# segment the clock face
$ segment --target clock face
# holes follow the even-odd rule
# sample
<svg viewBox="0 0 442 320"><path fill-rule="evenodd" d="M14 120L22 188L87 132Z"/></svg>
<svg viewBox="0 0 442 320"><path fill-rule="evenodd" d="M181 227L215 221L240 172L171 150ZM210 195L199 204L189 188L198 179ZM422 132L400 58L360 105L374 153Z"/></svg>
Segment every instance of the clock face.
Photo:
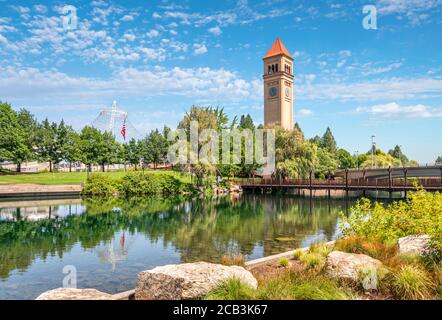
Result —
<svg viewBox="0 0 442 320"><path fill-rule="evenodd" d="M271 87L269 90L269 94L271 97L275 97L277 94L277 88L275 87Z"/></svg>
<svg viewBox="0 0 442 320"><path fill-rule="evenodd" d="M285 89L285 95L288 99L290 96L290 89L291 88L287 87Z"/></svg>

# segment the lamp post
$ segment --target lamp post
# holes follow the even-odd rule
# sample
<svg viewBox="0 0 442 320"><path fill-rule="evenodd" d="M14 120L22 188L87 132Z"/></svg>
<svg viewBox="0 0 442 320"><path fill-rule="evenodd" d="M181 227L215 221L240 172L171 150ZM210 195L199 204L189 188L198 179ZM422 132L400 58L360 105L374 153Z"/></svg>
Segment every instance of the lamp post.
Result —
<svg viewBox="0 0 442 320"><path fill-rule="evenodd" d="M376 142L375 143L374 138L377 136L373 135L371 136L372 148L372 157L371 155L372 159L372 170L374 167L374 157Z"/></svg>
<svg viewBox="0 0 442 320"><path fill-rule="evenodd" d="M357 168L358 170L359 168L359 151L357 150L353 153L355 153Z"/></svg>

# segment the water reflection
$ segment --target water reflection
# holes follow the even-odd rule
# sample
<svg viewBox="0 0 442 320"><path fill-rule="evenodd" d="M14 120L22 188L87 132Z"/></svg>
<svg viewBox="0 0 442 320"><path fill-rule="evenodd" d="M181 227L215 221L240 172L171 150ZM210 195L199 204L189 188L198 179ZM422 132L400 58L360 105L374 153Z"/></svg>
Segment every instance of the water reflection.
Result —
<svg viewBox="0 0 442 320"><path fill-rule="evenodd" d="M288 250L315 242L333 239L339 232L337 227L338 213L346 210L348 204L343 200L301 198L288 195L262 195L246 194L240 197L230 198L184 200L176 198L161 199L153 198L58 200L54 202L21 202L14 207L14 203L0 203L0 298L33 298L43 291L61 286L63 266L69 264L76 265L79 278L77 282L79 287L95 287L107 292L113 292L131 289L135 284L137 272L159 265L202 260L218 262L225 253L241 252L251 259Z"/></svg>

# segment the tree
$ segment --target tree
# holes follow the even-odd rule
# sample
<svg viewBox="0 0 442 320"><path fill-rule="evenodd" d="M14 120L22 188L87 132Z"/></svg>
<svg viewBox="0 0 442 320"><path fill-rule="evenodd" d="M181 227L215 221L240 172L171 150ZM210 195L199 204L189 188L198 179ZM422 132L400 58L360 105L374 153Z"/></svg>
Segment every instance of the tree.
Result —
<svg viewBox="0 0 442 320"><path fill-rule="evenodd" d="M255 128L255 126L251 117L248 113L247 115L243 115L241 116L238 128L245 129L254 130Z"/></svg>
<svg viewBox="0 0 442 320"><path fill-rule="evenodd" d="M436 163L438 164L442 164L442 156L440 156L436 159Z"/></svg>
<svg viewBox="0 0 442 320"><path fill-rule="evenodd" d="M320 143L320 147L325 149L332 154L335 155L337 151L337 144L330 128L328 126L326 130L326 131L321 139Z"/></svg>
<svg viewBox="0 0 442 320"><path fill-rule="evenodd" d="M339 149L337 155L339 166L340 169L344 169L355 168L356 166L356 160L347 150L343 149Z"/></svg>
<svg viewBox="0 0 442 320"><path fill-rule="evenodd" d="M37 132L37 146L36 150L40 160L49 162L49 166L50 172L52 172L54 163L59 163L61 160L61 153L59 149L59 145L57 142L57 133L58 127L56 123L50 123L47 118L39 125Z"/></svg>
<svg viewBox="0 0 442 320"><path fill-rule="evenodd" d="M318 164L316 170L316 171L322 179L324 177L329 173L327 172L332 172L336 170L338 167L338 162L334 154L333 154L328 150L324 148L319 148L317 153L318 159Z"/></svg>
<svg viewBox="0 0 442 320"><path fill-rule="evenodd" d="M29 160L37 157L34 153L37 148L37 143L38 123L34 116L27 110L22 108L17 113L17 120L24 133L25 143L27 147L31 154Z"/></svg>
<svg viewBox="0 0 442 320"><path fill-rule="evenodd" d="M119 144L115 139L111 132L105 132L101 133L102 139L100 144L98 144L99 151L98 158L98 162L101 166L103 172L105 172L105 165L116 163L118 160L118 154Z"/></svg>
<svg viewBox="0 0 442 320"><path fill-rule="evenodd" d="M409 160L405 154L402 151L400 146L396 145L394 149L388 151L388 154L394 158L400 160L402 164L403 165L407 165L409 161Z"/></svg>
<svg viewBox="0 0 442 320"><path fill-rule="evenodd" d="M141 161L141 143L133 138L129 141L129 142L123 145L124 153L124 159L125 163L130 163L128 164L134 165L135 169L136 170Z"/></svg>
<svg viewBox="0 0 442 320"><path fill-rule="evenodd" d="M368 156L366 162L362 163L361 167L366 168L371 168L373 163L375 167L379 168L394 167L398 167L402 165L401 161L400 160L395 158L388 154L386 154L382 152L377 152L373 160L371 156Z"/></svg>
<svg viewBox="0 0 442 320"><path fill-rule="evenodd" d="M0 161L11 161L17 164L17 171L21 172L21 163L27 160L31 157L31 153L26 144L25 132L19 124L17 115L8 103L0 103Z"/></svg>
<svg viewBox="0 0 442 320"><path fill-rule="evenodd" d="M302 137L304 140L304 134L298 122L296 122L293 129L299 132L299 133Z"/></svg>
<svg viewBox="0 0 442 320"><path fill-rule="evenodd" d="M70 126L66 126L60 129L61 133L59 136L59 140L61 153L61 156L64 161L68 162L69 166L69 172L73 171L72 170L72 163L80 161L82 159L80 147L80 137L78 133Z"/></svg>
<svg viewBox="0 0 442 320"><path fill-rule="evenodd" d="M276 171L276 175L281 178L307 178L312 170L317 166L317 153L318 147L314 144L308 141L305 141L302 132L299 130L288 130L277 128L276 130L275 149Z"/></svg>
<svg viewBox="0 0 442 320"><path fill-rule="evenodd" d="M81 157L82 162L87 165L89 171L91 171L91 166L94 164L99 164L103 172L105 171L105 165L118 162L121 148L111 132L102 132L93 127L86 126L82 129L79 142Z"/></svg>
<svg viewBox="0 0 442 320"><path fill-rule="evenodd" d="M143 163L153 163L156 169L158 162L164 162L166 159L168 148L168 142L164 135L160 133L158 129L152 131L147 137L143 139L141 152Z"/></svg>

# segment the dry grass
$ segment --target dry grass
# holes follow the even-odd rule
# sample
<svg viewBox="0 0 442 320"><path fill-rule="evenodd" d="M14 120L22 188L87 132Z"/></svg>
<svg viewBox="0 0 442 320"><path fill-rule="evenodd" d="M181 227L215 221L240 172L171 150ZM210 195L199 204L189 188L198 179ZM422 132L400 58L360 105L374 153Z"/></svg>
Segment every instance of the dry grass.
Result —
<svg viewBox="0 0 442 320"><path fill-rule="evenodd" d="M360 254L365 254L382 261L385 261L392 258L396 255L398 250L397 246L393 245L387 245L383 243L355 236L351 236L344 239L338 240L335 244L335 250L344 251L344 252Z"/></svg>
<svg viewBox="0 0 442 320"><path fill-rule="evenodd" d="M221 264L228 266L234 266L232 265L241 266L245 266L245 256L241 254L232 254L230 255L224 255L221 260Z"/></svg>

